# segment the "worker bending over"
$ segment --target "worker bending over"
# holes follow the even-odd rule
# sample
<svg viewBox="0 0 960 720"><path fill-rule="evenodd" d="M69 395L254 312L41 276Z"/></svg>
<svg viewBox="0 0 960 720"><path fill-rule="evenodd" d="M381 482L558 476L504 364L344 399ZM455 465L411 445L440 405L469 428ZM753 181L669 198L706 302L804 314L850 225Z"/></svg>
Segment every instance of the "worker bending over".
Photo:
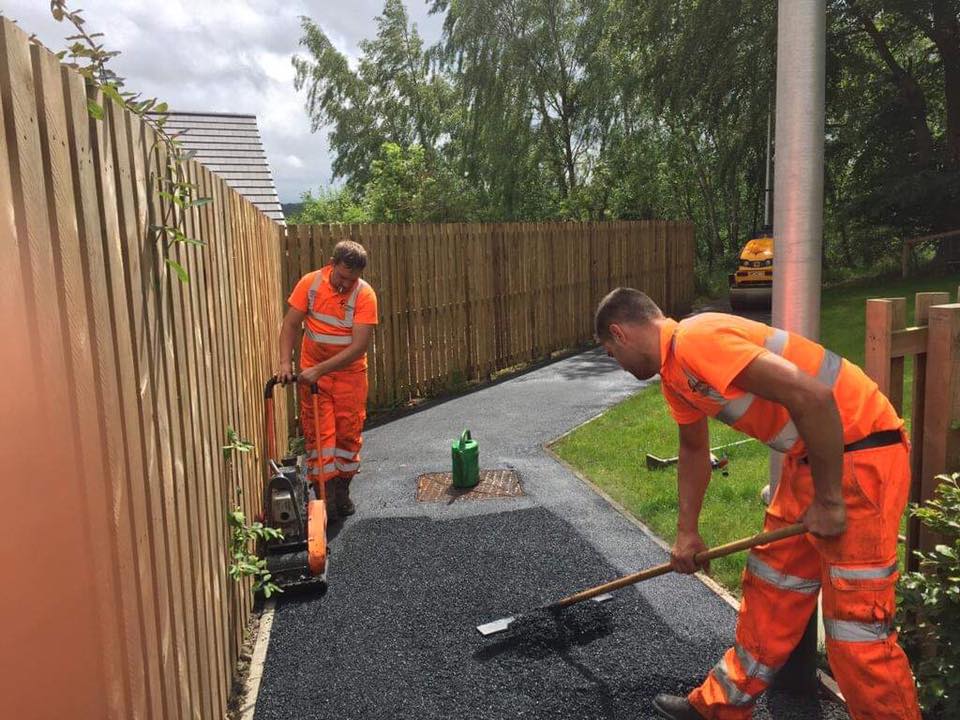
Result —
<svg viewBox="0 0 960 720"><path fill-rule="evenodd" d="M707 417L713 417L785 454L782 474L765 517L766 532L802 521L809 533L755 548L748 556L734 644L688 698L660 694L653 702L660 715L677 720L750 718L754 704L796 647L814 610L821 590L828 657L853 719L920 719L913 677L894 629L898 529L909 491L908 443L895 409L860 368L804 337L734 316L708 313L677 322L666 317L644 292L619 287L600 301L595 320L597 338L624 369L643 381L660 373L662 393L679 428L678 532L670 557L675 571L695 572L694 554L707 549L698 531L698 520L711 471Z"/></svg>
<svg viewBox="0 0 960 720"><path fill-rule="evenodd" d="M278 379L286 384L294 378L292 350L302 324L304 331L299 358L299 389L301 429L306 439L309 476L320 494L319 483L326 483L328 520L332 521L355 512L349 493L350 482L359 469L368 387L366 353L377 321L377 297L372 287L360 277L368 261L365 249L357 242L343 241L337 244L329 265L301 277L288 299L289 307L281 328ZM316 437L310 389L312 382L319 386L320 437Z"/></svg>

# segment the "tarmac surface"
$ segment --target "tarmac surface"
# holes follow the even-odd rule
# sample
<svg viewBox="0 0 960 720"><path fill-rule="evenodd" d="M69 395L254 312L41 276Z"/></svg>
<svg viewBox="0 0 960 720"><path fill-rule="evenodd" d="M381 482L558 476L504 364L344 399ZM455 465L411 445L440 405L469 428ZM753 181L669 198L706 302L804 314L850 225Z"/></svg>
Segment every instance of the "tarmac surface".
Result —
<svg viewBox="0 0 960 720"><path fill-rule="evenodd" d="M307 594L282 596L276 613L255 716L257 720L379 718L653 718L652 697L659 692L684 693L697 684L732 640L735 616L731 608L695 578L670 575L619 591L608 604L584 603L554 616L536 612L518 619L507 632L484 639L474 628L481 623L530 610L577 590L667 560L659 546L544 451L542 445L637 391L642 385L597 351L590 351L372 429L365 436L363 472L353 484L358 513L332 532L329 589L323 598ZM481 467L517 470L526 495L520 498L449 503L416 503L416 479L421 473L449 471L450 443L466 427L479 442ZM771 696L759 704L756 718L846 718L846 713L827 701Z"/></svg>

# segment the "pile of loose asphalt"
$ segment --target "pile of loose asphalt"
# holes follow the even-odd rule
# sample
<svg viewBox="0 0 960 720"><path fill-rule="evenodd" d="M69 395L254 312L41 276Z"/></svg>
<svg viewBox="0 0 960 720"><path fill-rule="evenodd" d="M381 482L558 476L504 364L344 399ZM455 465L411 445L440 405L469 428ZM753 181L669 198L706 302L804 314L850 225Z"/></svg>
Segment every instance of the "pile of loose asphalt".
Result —
<svg viewBox="0 0 960 720"><path fill-rule="evenodd" d="M519 618L506 632L485 639L475 630L478 624L531 609L575 591L666 560L661 548L542 450L542 444L638 389L638 383L590 352L378 428L367 433L364 474L355 482L358 514L333 531L329 591L322 597L306 594L284 596L277 609L255 716L257 720L384 718L654 718L651 700L658 692L686 693L701 680L732 640L735 616L732 609L693 577L668 576L617 592L611 602L578 604L556 614L536 613ZM467 425L480 440L483 467L512 467L520 473L527 497L494 501L420 504L414 500L417 475L447 469L450 442ZM846 718L844 710L826 701L777 695L762 699L756 718Z"/></svg>

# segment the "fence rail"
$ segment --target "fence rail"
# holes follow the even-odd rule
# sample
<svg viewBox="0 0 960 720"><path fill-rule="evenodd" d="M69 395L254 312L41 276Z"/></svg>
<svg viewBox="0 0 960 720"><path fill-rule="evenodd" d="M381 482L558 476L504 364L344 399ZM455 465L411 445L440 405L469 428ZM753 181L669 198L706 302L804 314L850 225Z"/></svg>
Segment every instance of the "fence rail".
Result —
<svg viewBox="0 0 960 720"><path fill-rule="evenodd" d="M918 292L915 298L914 327L906 327L906 298L875 299L867 300L865 370L892 403L900 415L903 411L905 358L911 357L913 362L911 433L911 477L910 502L921 503L934 497L938 474L960 471L960 289L958 289L958 304L951 304L948 292ZM917 569L916 549L931 551L938 540L922 527L915 517L908 522L906 560L909 569Z"/></svg>
<svg viewBox="0 0 960 720"><path fill-rule="evenodd" d="M227 577L228 513L238 498L250 517L262 484L258 455L250 452L227 466L220 451L228 425L262 447L261 383L274 368L281 293L279 228L202 166L188 163L189 177L213 203L187 212L188 233L206 245L166 248L149 227L166 209L155 189L166 160L151 131L139 118L100 98L107 111L100 122L88 116L85 81L7 19L0 18L0 313L3 339L2 446L5 586L0 605L8 626L0 651L0 694L9 717L223 718L250 600L249 586L238 587ZM172 256L190 273L189 283L181 283L163 261Z"/></svg>
<svg viewBox="0 0 960 720"><path fill-rule="evenodd" d="M691 223L667 221L410 225L305 225L288 227L284 240L284 285L288 292L302 275L327 263L337 240L349 237L366 246L371 262L365 274L379 296L379 323L369 357L372 408L389 407L490 376L497 371L549 357L555 351L581 346L592 340L592 315L599 298L618 285L642 288L668 312L687 311L694 295L694 241Z"/></svg>

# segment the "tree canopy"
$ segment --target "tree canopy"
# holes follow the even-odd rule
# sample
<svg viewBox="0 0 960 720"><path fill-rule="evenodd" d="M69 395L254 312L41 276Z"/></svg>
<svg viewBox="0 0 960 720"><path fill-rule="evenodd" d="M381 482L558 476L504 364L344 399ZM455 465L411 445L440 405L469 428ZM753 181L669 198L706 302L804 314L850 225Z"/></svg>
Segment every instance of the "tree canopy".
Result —
<svg viewBox="0 0 960 720"><path fill-rule="evenodd" d="M335 48L317 20L302 19L302 54L294 58L297 88L306 90L306 106L315 130L328 130L343 211L380 221L689 218L696 224L699 254L707 266L726 264L750 233L762 226L767 116L774 111L777 19L776 4L758 0L471 0L427 0L431 12L443 15L443 33L436 45L427 48L400 0L386 0L373 36L364 41L355 67ZM827 256L848 265L869 265L889 253L892 238L960 228L960 0L828 0L825 248Z"/></svg>

